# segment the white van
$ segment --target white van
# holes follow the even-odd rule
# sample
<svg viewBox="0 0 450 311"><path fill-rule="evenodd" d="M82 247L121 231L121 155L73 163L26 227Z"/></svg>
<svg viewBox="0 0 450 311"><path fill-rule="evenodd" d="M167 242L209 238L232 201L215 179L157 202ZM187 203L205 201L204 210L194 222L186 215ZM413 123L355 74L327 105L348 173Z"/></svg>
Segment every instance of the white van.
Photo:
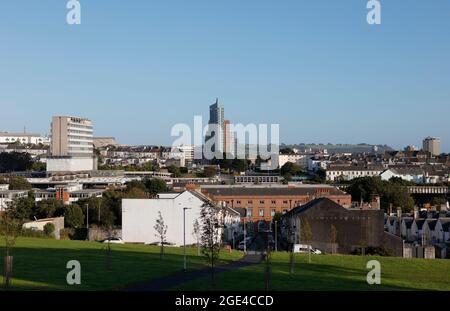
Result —
<svg viewBox="0 0 450 311"><path fill-rule="evenodd" d="M311 245L295 244L294 247L293 252L296 253L309 253L319 255L323 253L319 250L312 247Z"/></svg>

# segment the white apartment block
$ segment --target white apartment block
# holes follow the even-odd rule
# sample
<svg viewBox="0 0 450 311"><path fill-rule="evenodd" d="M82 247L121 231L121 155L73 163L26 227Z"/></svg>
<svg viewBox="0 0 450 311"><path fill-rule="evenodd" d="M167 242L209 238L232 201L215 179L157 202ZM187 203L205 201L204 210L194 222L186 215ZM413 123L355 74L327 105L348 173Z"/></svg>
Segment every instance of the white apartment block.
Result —
<svg viewBox="0 0 450 311"><path fill-rule="evenodd" d="M336 181L343 180L348 181L356 178L367 177L371 177L378 176L385 170L381 167L369 167L347 166L343 166L339 167L328 167L326 171L326 181Z"/></svg>
<svg viewBox="0 0 450 311"><path fill-rule="evenodd" d="M286 163L292 163L305 167L307 166L307 155L303 154L280 154L278 158L279 160L279 165L281 169Z"/></svg>
<svg viewBox="0 0 450 311"><path fill-rule="evenodd" d="M22 144L38 144L49 145L50 143L50 138L48 137L43 136L39 134L29 133L20 133L4 132L0 132L0 144L7 144L16 143L18 142Z"/></svg>

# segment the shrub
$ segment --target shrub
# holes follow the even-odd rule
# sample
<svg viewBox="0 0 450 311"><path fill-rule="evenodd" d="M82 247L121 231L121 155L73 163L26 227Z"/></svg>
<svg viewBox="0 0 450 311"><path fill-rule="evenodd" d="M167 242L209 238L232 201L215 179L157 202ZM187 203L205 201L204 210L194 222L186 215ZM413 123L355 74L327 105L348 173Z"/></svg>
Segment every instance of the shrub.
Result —
<svg viewBox="0 0 450 311"><path fill-rule="evenodd" d="M54 236L55 228L54 224L52 223L48 223L44 226L43 230L44 228L44 234L48 236Z"/></svg>

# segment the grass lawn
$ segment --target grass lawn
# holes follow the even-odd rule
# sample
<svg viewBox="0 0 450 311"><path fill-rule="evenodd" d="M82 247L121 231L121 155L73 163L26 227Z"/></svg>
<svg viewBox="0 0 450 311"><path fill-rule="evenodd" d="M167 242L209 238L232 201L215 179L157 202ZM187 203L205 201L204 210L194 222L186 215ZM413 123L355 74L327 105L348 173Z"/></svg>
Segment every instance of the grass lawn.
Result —
<svg viewBox="0 0 450 311"><path fill-rule="evenodd" d="M13 284L13 290L116 290L141 282L166 276L181 271L183 266L183 248L166 248L165 258L161 261L159 255L160 248L155 246L135 245L112 245L111 271L106 269L106 254L105 245L97 242L71 241L61 241L49 239L27 238L18 238L12 253L14 257ZM81 286L68 286L66 280L66 276L69 271L66 267L67 262L71 260L78 260L81 265ZM197 257L197 249L187 249L188 257L188 266L189 270L202 268L206 266L204 256ZM226 262L239 259L242 255L241 251L230 254L223 251L221 255L221 261ZM0 284L3 284L3 271L4 239L0 237L0 250L1 260L0 269Z"/></svg>
<svg viewBox="0 0 450 311"><path fill-rule="evenodd" d="M312 256L312 263L308 264L307 255L296 255L296 265L294 275L289 274L289 255L285 253L277 253L272 255L272 284L271 289L277 291L300 291L304 290L315 291L337 291L342 290L346 291L397 290L443 290L450 291L450 260L441 260L407 259L387 257L371 257L318 255ZM265 279L264 274L265 264L247 267L217 275L217 290L237 290L241 291L264 290ZM382 286L369 286L366 281L368 270L366 266L367 262L374 259L381 263L381 276ZM176 290L208 291L209 279L201 279L184 285Z"/></svg>

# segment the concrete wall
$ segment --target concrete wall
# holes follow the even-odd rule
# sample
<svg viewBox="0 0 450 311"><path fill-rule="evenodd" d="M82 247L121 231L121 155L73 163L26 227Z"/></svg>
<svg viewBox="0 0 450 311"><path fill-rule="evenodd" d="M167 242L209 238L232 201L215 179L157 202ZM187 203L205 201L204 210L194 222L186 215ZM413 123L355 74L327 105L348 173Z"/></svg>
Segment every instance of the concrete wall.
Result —
<svg viewBox="0 0 450 311"><path fill-rule="evenodd" d="M412 255L412 251L408 252L408 250L404 250L403 247L403 242L402 238L396 235L392 234L388 232L384 232L383 240L384 242L384 247L392 256L399 257L403 257L410 258L414 255Z"/></svg>
<svg viewBox="0 0 450 311"><path fill-rule="evenodd" d="M70 172L85 171L89 171L94 170L96 166L96 162L95 158L88 157L90 158L47 158L47 172Z"/></svg>

